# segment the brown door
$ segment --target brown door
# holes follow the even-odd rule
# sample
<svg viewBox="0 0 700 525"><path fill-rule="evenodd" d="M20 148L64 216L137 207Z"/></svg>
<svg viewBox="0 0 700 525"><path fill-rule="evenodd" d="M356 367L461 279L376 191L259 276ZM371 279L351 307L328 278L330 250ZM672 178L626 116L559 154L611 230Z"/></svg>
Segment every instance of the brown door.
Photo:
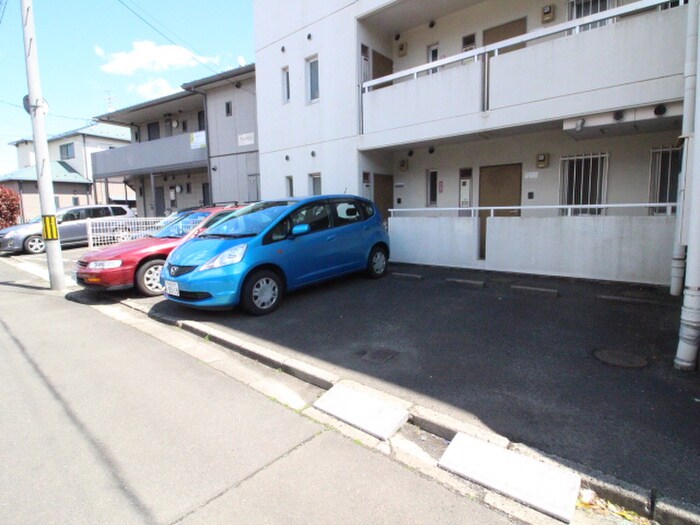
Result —
<svg viewBox="0 0 700 525"><path fill-rule="evenodd" d="M389 209L393 208L393 187L394 183L392 175L384 175L374 174L374 200L377 205L384 221L387 221L389 216Z"/></svg>
<svg viewBox="0 0 700 525"><path fill-rule="evenodd" d="M522 164L512 164L508 165L481 167L479 181L479 207L516 206L521 206ZM479 212L480 222L480 258L486 258L486 236L487 218L491 215L490 210L483 210ZM520 210L495 210L494 216L520 216Z"/></svg>
<svg viewBox="0 0 700 525"><path fill-rule="evenodd" d="M373 50L372 51L372 80L393 74L393 60ZM372 89L379 89L393 84L389 81L388 83L377 85Z"/></svg>
<svg viewBox="0 0 700 525"><path fill-rule="evenodd" d="M527 29L527 18L522 18L488 29L483 32L483 45L485 46L515 37L526 33ZM510 46L499 51L499 55L522 48L526 45L524 44L519 44Z"/></svg>

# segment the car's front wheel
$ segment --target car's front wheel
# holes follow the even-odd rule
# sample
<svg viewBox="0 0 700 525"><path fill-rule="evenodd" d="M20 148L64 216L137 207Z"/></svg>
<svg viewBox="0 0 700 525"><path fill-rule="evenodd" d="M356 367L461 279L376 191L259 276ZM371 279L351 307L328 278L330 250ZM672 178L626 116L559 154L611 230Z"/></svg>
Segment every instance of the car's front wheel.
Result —
<svg viewBox="0 0 700 525"><path fill-rule="evenodd" d="M35 254L39 254L45 252L45 243L43 239L40 235L34 235L27 238L24 242L24 248L28 253Z"/></svg>
<svg viewBox="0 0 700 525"><path fill-rule="evenodd" d="M136 279L135 279L137 288L143 295L150 296L157 296L162 294L165 288L161 285L160 278L161 272L165 261L157 259L149 261L142 265L136 273Z"/></svg>
<svg viewBox="0 0 700 525"><path fill-rule="evenodd" d="M277 309L281 301L283 293L283 287L281 278L278 274L270 270L259 270L250 275L246 280L242 290L241 305L244 311L252 315L258 316L270 313Z"/></svg>
<svg viewBox="0 0 700 525"><path fill-rule="evenodd" d="M374 279L382 277L387 273L388 265L388 258L386 249L381 246L375 246L371 251L368 260L366 272L369 277Z"/></svg>

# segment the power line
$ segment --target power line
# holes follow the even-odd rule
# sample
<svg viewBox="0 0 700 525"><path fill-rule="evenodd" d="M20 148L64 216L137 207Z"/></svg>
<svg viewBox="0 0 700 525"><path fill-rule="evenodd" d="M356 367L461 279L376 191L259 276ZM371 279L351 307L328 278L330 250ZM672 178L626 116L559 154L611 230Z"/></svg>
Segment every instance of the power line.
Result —
<svg viewBox="0 0 700 525"><path fill-rule="evenodd" d="M47 113L47 117L53 117L67 119L85 121L91 121L94 119L92 118L78 117L61 115L52 113ZM0 100L0 103L18 108L23 109L24 111L24 106L2 100Z"/></svg>
<svg viewBox="0 0 700 525"><path fill-rule="evenodd" d="M0 0L0 6L2 10L0 12L0 25L1 25L3 20L7 5L9 1L10 0Z"/></svg>

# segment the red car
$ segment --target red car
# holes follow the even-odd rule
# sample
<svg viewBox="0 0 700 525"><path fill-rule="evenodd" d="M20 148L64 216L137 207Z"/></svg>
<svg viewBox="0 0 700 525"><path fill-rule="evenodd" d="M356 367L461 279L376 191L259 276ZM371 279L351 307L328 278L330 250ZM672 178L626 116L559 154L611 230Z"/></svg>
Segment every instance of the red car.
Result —
<svg viewBox="0 0 700 525"><path fill-rule="evenodd" d="M172 250L182 242L198 233L235 209L235 207L208 207L181 212L159 231L148 236L123 242L85 253L79 260L73 270L73 278L77 284L89 289L102 290L118 290L136 287L141 294L148 296L156 296L162 294L163 288L160 282L160 273L166 258Z"/></svg>

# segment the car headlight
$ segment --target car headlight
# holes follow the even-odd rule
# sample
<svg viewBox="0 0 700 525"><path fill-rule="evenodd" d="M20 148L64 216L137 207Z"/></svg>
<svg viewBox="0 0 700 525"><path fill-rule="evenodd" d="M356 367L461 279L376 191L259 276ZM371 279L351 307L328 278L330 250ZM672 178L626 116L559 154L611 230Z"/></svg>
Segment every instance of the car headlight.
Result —
<svg viewBox="0 0 700 525"><path fill-rule="evenodd" d="M104 261L94 261L90 262L87 266L88 269L108 269L117 268L122 265L122 260L106 260Z"/></svg>
<svg viewBox="0 0 700 525"><path fill-rule="evenodd" d="M203 265L199 267L197 271L202 271L221 267L234 264L241 262L245 254L247 248L247 244L239 244L225 251L213 258Z"/></svg>

